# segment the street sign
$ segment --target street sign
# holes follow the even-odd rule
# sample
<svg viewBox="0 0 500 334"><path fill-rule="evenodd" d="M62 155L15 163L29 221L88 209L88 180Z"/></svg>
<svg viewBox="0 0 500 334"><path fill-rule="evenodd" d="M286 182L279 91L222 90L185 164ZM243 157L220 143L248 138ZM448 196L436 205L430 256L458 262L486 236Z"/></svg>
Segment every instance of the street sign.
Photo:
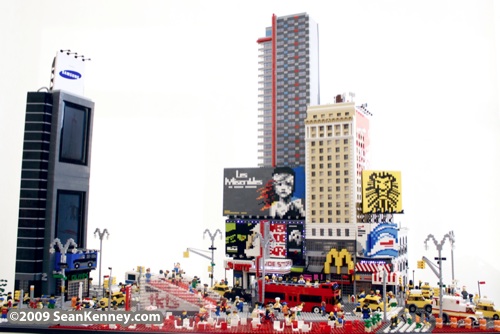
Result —
<svg viewBox="0 0 500 334"><path fill-rule="evenodd" d="M53 276L54 278L66 280L67 278L68 277L61 275L63 274L53 274Z"/></svg>

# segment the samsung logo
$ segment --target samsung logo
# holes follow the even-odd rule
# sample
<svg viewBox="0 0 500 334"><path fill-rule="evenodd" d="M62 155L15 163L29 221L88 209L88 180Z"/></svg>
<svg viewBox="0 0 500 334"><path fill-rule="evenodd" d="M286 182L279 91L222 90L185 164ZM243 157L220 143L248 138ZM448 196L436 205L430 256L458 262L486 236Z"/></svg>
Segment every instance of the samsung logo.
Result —
<svg viewBox="0 0 500 334"><path fill-rule="evenodd" d="M75 71L69 70L63 70L59 72L59 75L64 78L72 80L76 80L81 78L82 76L81 74Z"/></svg>

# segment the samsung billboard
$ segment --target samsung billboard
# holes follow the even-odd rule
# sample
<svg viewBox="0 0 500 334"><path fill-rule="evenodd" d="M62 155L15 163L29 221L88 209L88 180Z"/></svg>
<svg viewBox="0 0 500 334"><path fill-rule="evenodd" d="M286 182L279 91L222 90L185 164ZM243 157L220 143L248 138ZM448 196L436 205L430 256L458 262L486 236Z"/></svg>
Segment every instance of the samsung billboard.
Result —
<svg viewBox="0 0 500 334"><path fill-rule="evenodd" d="M278 167L274 168L224 168L223 212L223 216L229 216L271 219L294 219L303 220L305 217L305 174L304 167Z"/></svg>

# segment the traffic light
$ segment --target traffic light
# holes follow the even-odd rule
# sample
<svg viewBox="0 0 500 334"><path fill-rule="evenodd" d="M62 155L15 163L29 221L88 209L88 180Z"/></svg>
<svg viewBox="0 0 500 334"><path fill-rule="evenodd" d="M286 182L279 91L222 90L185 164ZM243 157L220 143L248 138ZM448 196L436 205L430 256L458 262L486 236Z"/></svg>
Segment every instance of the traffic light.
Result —
<svg viewBox="0 0 500 334"><path fill-rule="evenodd" d="M399 285L402 285L402 278L403 277L399 276Z"/></svg>
<svg viewBox="0 0 500 334"><path fill-rule="evenodd" d="M425 266L425 261L421 260L420 260L418 261L417 262L417 267L420 269L425 269L426 265Z"/></svg>

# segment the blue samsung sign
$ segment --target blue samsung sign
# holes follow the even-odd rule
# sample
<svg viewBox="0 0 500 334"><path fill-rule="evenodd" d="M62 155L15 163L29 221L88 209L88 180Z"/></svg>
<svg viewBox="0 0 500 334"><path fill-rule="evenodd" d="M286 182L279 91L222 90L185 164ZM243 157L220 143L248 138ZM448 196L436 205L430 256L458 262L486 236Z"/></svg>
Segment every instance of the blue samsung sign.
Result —
<svg viewBox="0 0 500 334"><path fill-rule="evenodd" d="M70 70L63 70L59 72L59 74L60 76L67 79L74 80L80 79L82 76L79 72Z"/></svg>

